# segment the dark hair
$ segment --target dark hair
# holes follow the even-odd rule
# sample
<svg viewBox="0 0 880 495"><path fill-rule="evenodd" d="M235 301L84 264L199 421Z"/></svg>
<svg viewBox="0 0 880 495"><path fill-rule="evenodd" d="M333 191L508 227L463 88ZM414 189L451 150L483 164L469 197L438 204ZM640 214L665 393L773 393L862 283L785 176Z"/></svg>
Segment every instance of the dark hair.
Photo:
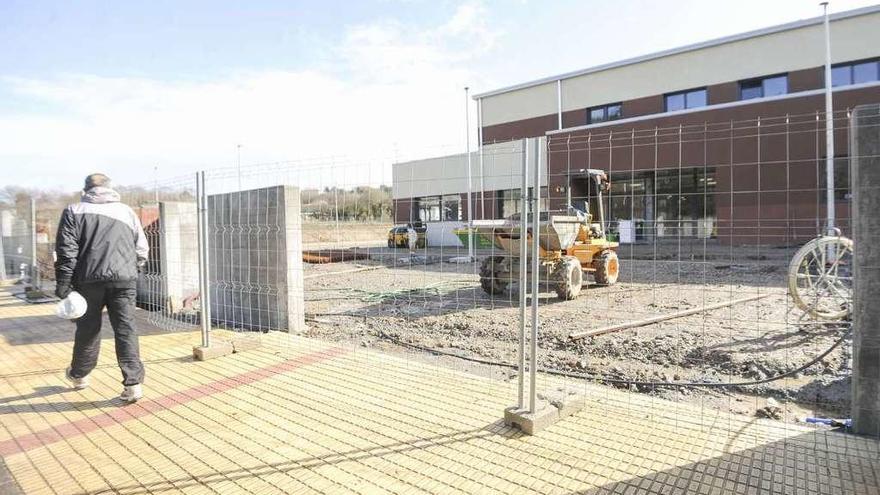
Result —
<svg viewBox="0 0 880 495"><path fill-rule="evenodd" d="M84 190L88 190L97 187L111 187L111 179L107 176L101 173L94 173L89 175L85 178L84 185Z"/></svg>

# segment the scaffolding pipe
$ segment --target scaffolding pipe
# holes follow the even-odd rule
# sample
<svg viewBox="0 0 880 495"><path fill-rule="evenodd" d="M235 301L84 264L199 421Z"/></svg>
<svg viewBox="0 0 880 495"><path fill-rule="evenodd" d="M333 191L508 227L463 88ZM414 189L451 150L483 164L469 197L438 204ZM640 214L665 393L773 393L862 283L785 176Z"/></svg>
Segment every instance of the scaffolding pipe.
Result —
<svg viewBox="0 0 880 495"><path fill-rule="evenodd" d="M762 294L747 297L680 311L639 320L599 328L581 332L574 332L569 335L569 339L575 340L587 337L591 337L652 324L723 308L743 303L754 301L768 297L775 294Z"/></svg>

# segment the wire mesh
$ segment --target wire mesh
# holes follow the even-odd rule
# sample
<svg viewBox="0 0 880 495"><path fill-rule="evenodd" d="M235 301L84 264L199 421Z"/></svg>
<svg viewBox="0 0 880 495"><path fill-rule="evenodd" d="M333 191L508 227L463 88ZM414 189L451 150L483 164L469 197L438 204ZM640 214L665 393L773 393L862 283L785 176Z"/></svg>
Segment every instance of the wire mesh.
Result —
<svg viewBox="0 0 880 495"><path fill-rule="evenodd" d="M846 415L847 345L835 349L819 362L784 379L748 386L732 386L740 382L762 382L798 368L836 342L848 329L846 322L818 320L790 296L789 266L798 249L825 232L822 141L823 117L816 114L658 128L586 131L549 137L531 163L542 170L538 186L527 172L524 192L521 163L527 152L522 141L489 145L470 157L470 178L465 154L410 161L377 160L370 162L335 160L279 163L211 170L207 176L210 277L213 326L238 332L292 331L362 347L403 347L517 367L521 296L540 305L536 368L541 368L535 392L546 402L583 378L710 409L771 416L793 423L809 415ZM537 293L521 287L517 223L526 206L540 219L541 253ZM845 157L840 157L837 229L849 236ZM560 247L559 232L544 231L555 216L574 217L584 228ZM607 190L593 189L593 181L603 174L610 180ZM845 291L851 283L851 272L837 273ZM565 285L564 276L582 279L584 288ZM845 143L846 114L841 112L838 127ZM703 386L731 383L722 393ZM464 360L451 365L464 370L475 366ZM472 208L474 228L467 228Z"/></svg>
<svg viewBox="0 0 880 495"><path fill-rule="evenodd" d="M0 196L0 257L3 261L0 271L0 280L11 280L26 287L25 293L32 300L41 300L51 291L54 279L54 242L57 225L62 210L74 196L52 191L28 190L9 186Z"/></svg>
<svg viewBox="0 0 880 495"><path fill-rule="evenodd" d="M0 212L0 253L3 257L4 262L0 272L0 279L15 279L25 282L31 280L33 261L34 229L31 217L31 202L29 196L23 193L7 198L6 204Z"/></svg>
<svg viewBox="0 0 880 495"><path fill-rule="evenodd" d="M543 406L571 394L633 404L647 397L657 414L682 414L675 404L712 414L723 412L771 417L783 427L813 416L848 418L851 363L849 328L852 251L829 234L825 214L824 116L812 114L663 127L586 129L550 135L547 139L488 144L479 152L414 160L392 155L362 160L334 158L209 169L205 174L205 236L200 242L196 174L123 188L123 200L136 210L149 241L151 254L139 282L138 302L152 324L167 330L194 330L201 322L200 274L207 279L211 329L251 340L274 330L335 342L357 349L369 348L508 381L513 404L527 403L532 391ZM4 266L8 277L19 276L36 238L41 279L51 281L51 247L60 210L76 197L36 198L35 222L30 221L30 195L8 198L2 216ZM847 111L834 115L839 154L835 159L836 228L841 239L851 237ZM531 363L529 335L533 324L526 305L538 303L537 362ZM540 244L538 271L523 263L523 240ZM527 374L520 388L518 370L540 369L533 387ZM835 284L827 287L816 281L833 266ZM817 247L822 236L835 250Z"/></svg>
<svg viewBox="0 0 880 495"><path fill-rule="evenodd" d="M199 311L201 306L197 236L196 185L195 174L158 180L120 189L122 201L130 205L141 222L149 247L148 259L139 276L137 303L140 308L146 310L147 320L157 327L166 330L193 330L199 323Z"/></svg>
<svg viewBox="0 0 880 495"><path fill-rule="evenodd" d="M776 419L781 429L812 416L848 418L851 358L849 342L852 281L851 258L842 247L826 260L824 250L814 247L819 237L838 247L852 234L848 207L849 197L847 139L848 111L835 114L837 150L845 150L835 158L836 234L829 237L825 209L824 115L816 114L659 127L597 129L555 134L548 138L549 184L548 208L552 211L573 207L591 216L594 230L615 241L620 273L617 283L603 285L600 272L608 263L592 261L592 286L577 300L543 307L542 320L556 322L541 329L546 367L569 375L547 393L551 396L570 386L577 375L657 398L657 411L670 401L695 405L708 413L722 411ZM804 295L803 277L817 277L833 270L834 283ZM585 177L591 169L607 174L611 184L600 198ZM824 302L839 311L834 318L821 317L816 310ZM802 248L816 255L804 262ZM595 389L582 388L580 393L595 394Z"/></svg>

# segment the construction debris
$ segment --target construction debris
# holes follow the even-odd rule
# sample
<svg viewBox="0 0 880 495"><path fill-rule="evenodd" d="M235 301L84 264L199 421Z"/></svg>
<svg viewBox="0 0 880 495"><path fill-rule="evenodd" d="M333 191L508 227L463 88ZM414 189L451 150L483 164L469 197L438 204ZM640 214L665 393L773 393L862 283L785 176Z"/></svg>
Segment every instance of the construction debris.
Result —
<svg viewBox="0 0 880 495"><path fill-rule="evenodd" d="M329 250L319 250L303 251L303 261L309 263L323 264L324 263L331 263L369 259L371 255L366 251L362 251L355 249L331 249Z"/></svg>

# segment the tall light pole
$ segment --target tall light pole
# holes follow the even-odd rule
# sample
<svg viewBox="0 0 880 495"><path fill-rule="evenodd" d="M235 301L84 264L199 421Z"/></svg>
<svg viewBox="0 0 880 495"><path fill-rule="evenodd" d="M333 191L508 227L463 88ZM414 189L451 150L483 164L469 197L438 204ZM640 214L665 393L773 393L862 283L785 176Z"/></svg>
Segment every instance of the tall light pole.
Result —
<svg viewBox="0 0 880 495"><path fill-rule="evenodd" d="M486 220L485 211L485 185L484 180L485 176L484 172L483 151L482 111L482 98L477 98L477 105L478 146L479 162L480 184L480 203L481 219Z"/></svg>
<svg viewBox="0 0 880 495"><path fill-rule="evenodd" d="M830 26L828 12L828 2L823 2L819 5L823 6L824 16L825 65L824 70L825 82L826 158L826 206L828 235L834 235L835 222L834 165L834 133L832 88L831 55Z"/></svg>
<svg viewBox="0 0 880 495"><path fill-rule="evenodd" d="M471 158L469 132L469 87L464 87L465 95L466 153L467 179L468 221L468 255L469 261L474 262L473 221L472 179Z"/></svg>
<svg viewBox="0 0 880 495"><path fill-rule="evenodd" d="M238 143L237 148L237 157L238 179L238 190L240 191L242 190L242 186L241 163L241 149L242 145Z"/></svg>

